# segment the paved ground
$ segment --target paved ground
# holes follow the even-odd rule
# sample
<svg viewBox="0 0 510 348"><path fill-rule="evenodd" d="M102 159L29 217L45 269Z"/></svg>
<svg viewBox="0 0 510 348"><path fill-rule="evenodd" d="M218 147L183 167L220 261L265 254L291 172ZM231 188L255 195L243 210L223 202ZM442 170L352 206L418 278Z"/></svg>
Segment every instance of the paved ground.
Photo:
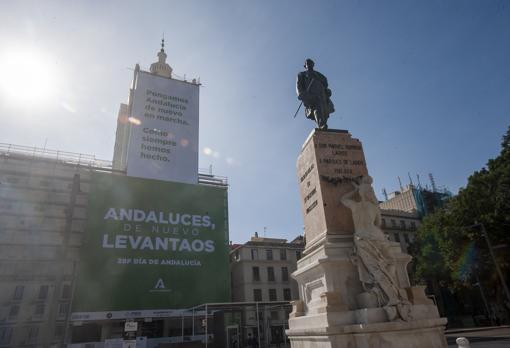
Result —
<svg viewBox="0 0 510 348"><path fill-rule="evenodd" d="M484 347L491 348L495 348L510 347L510 326L502 326L498 327L478 328L458 330L448 330L446 333L449 347L457 347L454 340L459 337L466 337L470 342L471 348L480 348Z"/></svg>

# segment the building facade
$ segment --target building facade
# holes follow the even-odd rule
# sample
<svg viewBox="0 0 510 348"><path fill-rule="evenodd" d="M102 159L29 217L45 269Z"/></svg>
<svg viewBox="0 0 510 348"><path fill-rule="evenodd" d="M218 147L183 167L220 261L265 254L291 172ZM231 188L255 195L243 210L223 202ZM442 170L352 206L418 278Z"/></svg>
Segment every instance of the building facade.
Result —
<svg viewBox="0 0 510 348"><path fill-rule="evenodd" d="M73 284L76 266L79 261L79 250L82 243L85 226L89 186L91 173L94 169L113 173L110 162L97 160L91 156L10 145L1 145L0 151L0 347L15 346L49 346L63 343L68 334L70 307L73 295Z"/></svg>
<svg viewBox="0 0 510 348"><path fill-rule="evenodd" d="M232 299L233 303L264 303L263 310L245 309L243 313L246 324L242 333L243 337L256 337L268 346L277 346L286 342L284 331L288 326L288 316L291 309L289 302L299 298L297 282L290 276L297 268L297 261L301 258L304 247L304 239L300 236L289 242L283 239L259 237L256 233L249 241L242 245L232 246L230 254L231 288ZM262 329L257 332L257 321Z"/></svg>
<svg viewBox="0 0 510 348"><path fill-rule="evenodd" d="M125 172L113 170L111 162L99 160L92 156L20 146L1 144L0 149L0 347L27 347L60 345L64 342L86 340L94 337L99 340L123 336L125 319L85 323L70 322L71 308L74 292L74 283L86 226L88 197L93 172L98 171L115 175L125 175ZM173 320L180 323L180 319L152 320L139 327L140 335L172 335ZM199 174L199 184L226 186L226 179L206 174Z"/></svg>
<svg viewBox="0 0 510 348"><path fill-rule="evenodd" d="M411 185L408 185L400 191L395 191L388 195L388 199L380 203L381 209L386 210L401 211L411 213L417 213L420 218L430 213L434 212L435 209L443 206L446 201L453 195L445 189L441 190L436 189L432 191Z"/></svg>
<svg viewBox="0 0 510 348"><path fill-rule="evenodd" d="M411 245L416 241L416 231L421 222L421 219L417 212L409 212L398 210L381 209L381 225L382 229L388 236L390 240L400 243L402 251L409 254Z"/></svg>
<svg viewBox="0 0 510 348"><path fill-rule="evenodd" d="M301 257L304 247L304 241L301 236L290 242L284 239L269 238L253 236L250 241L231 250L230 255L230 264L232 288L232 302L289 301L299 298L297 284L290 275L296 270L297 262Z"/></svg>

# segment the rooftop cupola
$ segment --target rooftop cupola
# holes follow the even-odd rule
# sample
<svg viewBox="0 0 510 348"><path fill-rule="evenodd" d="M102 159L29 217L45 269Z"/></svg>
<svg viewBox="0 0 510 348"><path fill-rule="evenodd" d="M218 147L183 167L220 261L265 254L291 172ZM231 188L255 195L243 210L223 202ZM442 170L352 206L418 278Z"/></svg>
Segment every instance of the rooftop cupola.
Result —
<svg viewBox="0 0 510 348"><path fill-rule="evenodd" d="M166 62L167 54L165 53L164 46L164 39L163 37L161 44L161 50L157 53L158 58L158 62L151 64L150 68L150 72L153 74L164 77L168 78L172 78L172 73L173 69Z"/></svg>

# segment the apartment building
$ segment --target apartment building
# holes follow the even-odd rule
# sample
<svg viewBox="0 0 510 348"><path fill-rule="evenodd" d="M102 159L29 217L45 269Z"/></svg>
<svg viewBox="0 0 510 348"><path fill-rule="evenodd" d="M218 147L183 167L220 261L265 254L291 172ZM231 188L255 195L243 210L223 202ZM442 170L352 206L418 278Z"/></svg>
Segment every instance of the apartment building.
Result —
<svg viewBox="0 0 510 348"><path fill-rule="evenodd" d="M41 346L47 347L64 343L67 334L75 271L84 234L90 175L93 170L111 171L111 163L98 160L90 156L4 144L0 144L0 347L24 346L22 347Z"/></svg>
<svg viewBox="0 0 510 348"><path fill-rule="evenodd" d="M256 233L248 242L233 249L230 254L231 258L231 268L232 298L233 302L273 301L290 301L299 298L297 283L292 279L291 275L296 269L297 262L301 257L304 247L304 239L300 236L289 242L283 239L259 237Z"/></svg>
<svg viewBox="0 0 510 348"><path fill-rule="evenodd" d="M412 212L408 212L399 210L381 209L381 228L388 236L390 240L400 243L403 252L408 253L410 252L410 246L416 241L416 231L421 222L421 218L416 211Z"/></svg>

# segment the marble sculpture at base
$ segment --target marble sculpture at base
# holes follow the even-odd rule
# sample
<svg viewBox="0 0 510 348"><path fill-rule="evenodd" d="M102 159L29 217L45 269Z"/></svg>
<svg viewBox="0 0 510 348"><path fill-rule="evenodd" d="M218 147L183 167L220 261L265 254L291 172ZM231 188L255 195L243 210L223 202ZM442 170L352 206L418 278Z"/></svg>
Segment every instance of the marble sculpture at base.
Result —
<svg viewBox="0 0 510 348"><path fill-rule="evenodd" d="M292 275L299 284L300 300L293 302L293 311L290 315L288 335L293 348L315 347L376 348L396 347L415 348L446 348L447 344L443 333L446 319L440 317L437 309L433 302L425 296L424 287L411 287L406 268L412 257L402 252L399 244L389 241L380 228L381 218L377 200L372 188L372 179L368 173L361 143L344 130L319 130L315 129L304 143L297 165L305 227L306 246L303 258L298 261L298 268Z"/></svg>

